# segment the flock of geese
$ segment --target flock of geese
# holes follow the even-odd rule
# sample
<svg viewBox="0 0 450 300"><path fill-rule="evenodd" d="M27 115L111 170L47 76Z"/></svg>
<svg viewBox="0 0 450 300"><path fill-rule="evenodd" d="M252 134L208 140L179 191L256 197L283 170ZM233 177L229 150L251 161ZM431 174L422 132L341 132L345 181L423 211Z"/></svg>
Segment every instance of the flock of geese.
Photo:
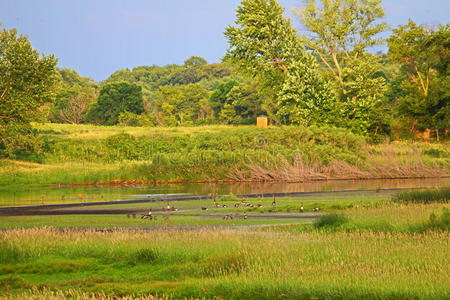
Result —
<svg viewBox="0 0 450 300"><path fill-rule="evenodd" d="M249 208L258 207L263 207L262 203L254 205L244 200L240 203L235 203L234 206L235 208L246 207L251 207ZM150 209L147 214L142 214L141 219L157 220L157 216L152 214L152 209ZM213 207L216 208L228 208L227 204L218 204L214 198ZM163 211L179 211L173 206L168 203L166 207L163 208ZM234 216L231 214L227 214L222 218L225 220L233 220ZM304 206L302 201L299 211L300 213L304 213ZM164 220L168 220L170 216L166 214L162 216ZM272 206L275 207L277 204L275 197L272 202ZM243 218L246 221L249 217L247 213L244 213ZM209 209L205 206L201 206L201 210L205 211ZM134 219L137 216L134 214L127 214L129 219L132 215ZM315 212L319 211L319 207L314 207L313 210ZM271 212L275 212L274 208L268 211ZM287 211L290 212L290 210L288 207Z"/></svg>

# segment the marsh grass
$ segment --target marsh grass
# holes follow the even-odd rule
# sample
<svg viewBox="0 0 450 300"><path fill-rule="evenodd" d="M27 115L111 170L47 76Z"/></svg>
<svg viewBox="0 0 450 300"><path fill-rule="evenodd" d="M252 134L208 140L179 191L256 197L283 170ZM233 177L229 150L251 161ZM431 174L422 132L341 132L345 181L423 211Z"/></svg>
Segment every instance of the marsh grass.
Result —
<svg viewBox="0 0 450 300"><path fill-rule="evenodd" d="M8 269L8 276L2 270L0 294L12 295L23 294L25 289L39 287L31 291L39 296L42 292L65 293L72 290L80 294L103 293L105 297L143 296L156 295L177 298L270 299L281 297L291 299L300 298L385 299L445 299L449 292L448 265L448 232L428 232L419 234L360 232L356 233L336 232L301 232L297 233L236 230L218 230L204 229L197 231L155 231L150 233L122 231L103 233L91 231L85 232L59 231L49 228L14 230L0 233L0 267ZM78 261L70 270L63 262ZM32 273L26 272L34 265L40 265Z"/></svg>
<svg viewBox="0 0 450 300"><path fill-rule="evenodd" d="M403 192L394 195L393 200L394 202L407 204L410 203L421 203L425 204L434 203L448 203L450 200L450 187L444 187L444 188L424 190L415 190Z"/></svg>

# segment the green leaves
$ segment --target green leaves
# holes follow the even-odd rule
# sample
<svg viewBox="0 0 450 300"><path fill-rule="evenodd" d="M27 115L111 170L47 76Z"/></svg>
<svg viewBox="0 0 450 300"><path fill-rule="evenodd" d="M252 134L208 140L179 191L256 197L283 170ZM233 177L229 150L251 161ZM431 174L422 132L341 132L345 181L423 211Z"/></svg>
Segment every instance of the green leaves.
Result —
<svg viewBox="0 0 450 300"><path fill-rule="evenodd" d="M156 117L156 121L158 125L167 126L181 126L192 125L201 120L205 121L214 114L208 103L208 91L198 84L187 84L189 85L175 86L169 86L161 87L157 94L158 94L158 100L154 102L154 106Z"/></svg>
<svg viewBox="0 0 450 300"><path fill-rule="evenodd" d="M259 84L259 93L267 95L263 106L271 117L275 113L285 123L309 124L308 119L306 122L300 121L304 116L313 114L320 110L320 105L324 97L328 97L330 93L326 91L314 59L311 54L305 51L296 30L291 24L289 19L283 16L283 9L276 0L243 0L237 10L236 26L227 26L225 34L229 42L229 48L224 60L229 61L243 73L255 78ZM230 108L228 108L227 119L231 119ZM331 102L335 97L330 97Z"/></svg>
<svg viewBox="0 0 450 300"><path fill-rule="evenodd" d="M0 27L0 146L0 152L5 152L11 156L14 151L19 150L33 148L38 144L30 134L29 122L37 119L41 113L40 108L45 104L52 101L54 97L54 90L57 80L55 69L58 60L52 55L46 56L40 56L38 52L32 49L31 45L26 36L18 35L16 29L8 30Z"/></svg>
<svg viewBox="0 0 450 300"><path fill-rule="evenodd" d="M243 0L237 10L237 15L236 26L227 26L225 34L229 42L229 48L224 58L225 61L229 61L234 65L242 72L246 74L259 79L269 86L277 86L284 79L280 73L286 72L292 62L303 56L303 51L296 31L291 24L289 19L285 18L283 14L284 9L280 6L276 0Z"/></svg>
<svg viewBox="0 0 450 300"><path fill-rule="evenodd" d="M112 83L104 85L101 90L97 102L92 107L87 116L88 120L95 123L107 125L113 125L117 124L120 113L125 112L130 112L140 114L144 112L142 89L135 84L131 84L124 82Z"/></svg>
<svg viewBox="0 0 450 300"><path fill-rule="evenodd" d="M302 23L311 34L302 38L307 47L318 57L330 76L335 82L336 93L339 101L334 105L334 111L339 113L335 116L335 125L351 128L354 132L365 135L386 131L387 117L383 101L383 96L386 88L384 79L378 75L381 67L376 57L368 53L367 49L384 41L376 36L387 29L387 24L377 21L385 15L380 0L324 0L318 1L306 0L304 9L293 10Z"/></svg>
<svg viewBox="0 0 450 300"><path fill-rule="evenodd" d="M450 25L439 26L436 30L428 29L409 20L408 24L399 26L388 40L389 50L389 56L393 62L398 63L402 66L402 71L406 78L400 85L404 93L398 100L398 110L410 124L406 124L412 131L416 128L423 130L429 128L446 131L449 123L450 101L449 87L450 83L450 75L448 69L450 55L448 50L450 43Z"/></svg>

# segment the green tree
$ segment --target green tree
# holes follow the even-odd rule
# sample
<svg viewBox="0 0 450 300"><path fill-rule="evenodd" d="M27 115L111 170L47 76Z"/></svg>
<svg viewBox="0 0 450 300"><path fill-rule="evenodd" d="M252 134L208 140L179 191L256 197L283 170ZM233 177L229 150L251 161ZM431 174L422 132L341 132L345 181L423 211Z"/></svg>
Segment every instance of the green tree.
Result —
<svg viewBox="0 0 450 300"><path fill-rule="evenodd" d="M317 73L317 63L314 58L310 56L305 62L299 61L295 62L289 72L286 80L283 85L279 100L279 109L278 113L284 121L284 123L300 124L304 125L321 124L335 124L338 119L335 104L335 96L329 85L322 80Z"/></svg>
<svg viewBox="0 0 450 300"><path fill-rule="evenodd" d="M307 68L315 68L316 65L309 66L306 62L311 60L311 54L305 51L297 32L291 24L289 19L283 16L283 7L275 0L243 0L237 10L236 26L227 26L225 34L229 42L229 48L224 59L236 66L239 71L256 79L260 85L259 91L266 96L264 107L272 121L276 121L275 114L285 98L281 97L279 101L272 101L280 96L286 78L300 74L295 70L298 62L304 63ZM306 86L322 81L319 72L317 69L309 71L309 76L302 76L297 78L297 83ZM282 115L286 115L288 109L297 110L296 106L286 105ZM320 84L319 89L325 87Z"/></svg>
<svg viewBox="0 0 450 300"><path fill-rule="evenodd" d="M450 106L450 77L448 66L450 59L449 49L450 41L450 28L449 24L439 26L436 30L428 29L409 20L408 25L401 25L396 29L388 40L390 59L395 63L399 63L402 67L401 72L407 76L401 85L403 93L399 99L397 107L400 113L409 124L410 130L430 128L445 132L449 124Z"/></svg>
<svg viewBox="0 0 450 300"><path fill-rule="evenodd" d="M224 106L227 102L227 96L233 87L239 85L238 81L233 80L229 80L218 85L209 98L209 103L213 110L214 110L214 114L216 118L218 118L220 113Z"/></svg>
<svg viewBox="0 0 450 300"><path fill-rule="evenodd" d="M40 108L47 103L51 102L54 96L54 89L56 86L56 77L55 67L57 60L53 55L45 56L40 56L37 50L33 50L31 44L26 36L18 34L16 29L7 30L6 28L2 28L0 23L0 145L0 151L8 155L12 155L14 151L21 150L36 150L39 146L39 142L33 133L30 122L38 119L41 113Z"/></svg>
<svg viewBox="0 0 450 300"><path fill-rule="evenodd" d="M125 112L129 112L137 114L140 114L144 112L143 98L142 93L142 89L139 85L123 82L118 83L112 83L106 84L101 88L97 102L93 104L87 116L87 121L98 124L109 125L113 125L117 124L120 113Z"/></svg>
<svg viewBox="0 0 450 300"><path fill-rule="evenodd" d="M187 66L191 67L194 66L200 66L207 65L208 63L204 58L197 56L192 56L184 61L184 65Z"/></svg>
<svg viewBox="0 0 450 300"><path fill-rule="evenodd" d="M319 1L311 0L306 0L304 8L294 11L305 28L309 31L310 35L302 37L307 48L311 49L328 71L329 75L334 81L340 103L339 107L341 118L341 126L349 127L355 132L365 134L378 132L385 127L386 121L384 117L380 118L378 113L385 110L383 96L386 88L384 79L380 74L381 67L376 56L371 55L367 52L368 48L381 44L383 40L378 38L378 34L386 30L388 25L378 21L385 15L380 0L323 0Z"/></svg>
<svg viewBox="0 0 450 300"><path fill-rule="evenodd" d="M193 125L199 122L202 123L212 116L212 110L208 104L208 91L198 84L187 84L189 85L175 86L166 86L160 87L158 94L158 99L155 104L155 117L157 125L166 126L188 126Z"/></svg>
<svg viewBox="0 0 450 300"><path fill-rule="evenodd" d="M220 113L220 120L221 120L228 124L255 124L257 115L261 112L261 100L255 87L256 86L246 83L248 84L237 85L232 88L226 96L224 105Z"/></svg>
<svg viewBox="0 0 450 300"><path fill-rule="evenodd" d="M86 77L81 77L75 70L65 69L59 69L60 81L59 87L56 91L56 100L52 110L52 114L50 117L50 121L67 123L78 124L82 122L87 112L90 105L95 102L98 95L96 83L91 79Z"/></svg>
<svg viewBox="0 0 450 300"><path fill-rule="evenodd" d="M323 0L319 1L311 0L306 0L304 8L297 10L293 10L307 30L311 33L310 37L304 35L303 40L308 48L313 50L327 68L334 79L338 82L341 89L344 94L347 92L347 82L344 78L344 68L348 67L351 68L354 63L358 63L358 57L365 53L368 47L379 45L384 41L376 36L387 29L386 23L375 23L384 16L384 11L381 5L381 0Z"/></svg>

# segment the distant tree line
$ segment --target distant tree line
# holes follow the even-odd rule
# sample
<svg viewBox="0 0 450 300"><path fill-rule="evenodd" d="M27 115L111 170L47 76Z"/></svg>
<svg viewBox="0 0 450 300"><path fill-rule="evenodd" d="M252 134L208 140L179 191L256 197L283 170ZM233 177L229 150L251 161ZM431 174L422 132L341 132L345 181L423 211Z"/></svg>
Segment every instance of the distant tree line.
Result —
<svg viewBox="0 0 450 300"><path fill-rule="evenodd" d="M221 63L209 63L203 58L195 56L188 58L183 65L143 66L117 71L101 83L79 75L75 70L56 68L57 60L53 55L41 56L32 47L26 36L19 35L15 29L0 28L0 151L6 153L30 149L39 144L29 122L39 120L59 123L146 126L190 126L206 124L254 124L257 116L267 115L271 124L329 125L346 128L375 140L384 139L386 135L407 137L424 130L433 131L438 138L448 137L450 84L448 64L450 36L449 24L432 27L411 22L393 29L388 40L379 39L379 34L387 30L387 25L379 20L385 15L380 0L305 0L302 9L292 10L308 33L301 35L284 15L284 8L275 0L243 0L236 10L236 22L224 30L230 45ZM388 50L386 54L369 52L372 46L381 45L387 42Z"/></svg>

